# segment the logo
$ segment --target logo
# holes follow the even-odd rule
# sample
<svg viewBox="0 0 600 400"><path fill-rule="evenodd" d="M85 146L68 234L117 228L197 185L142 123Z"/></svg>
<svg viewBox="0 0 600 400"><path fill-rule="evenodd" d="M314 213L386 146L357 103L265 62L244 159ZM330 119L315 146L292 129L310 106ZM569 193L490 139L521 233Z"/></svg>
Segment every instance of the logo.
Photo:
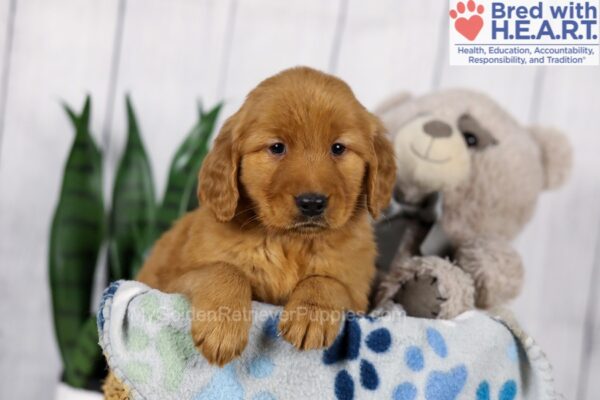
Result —
<svg viewBox="0 0 600 400"><path fill-rule="evenodd" d="M600 61L600 11L599 0L449 0L449 52L451 65L473 65L477 66L496 65L517 65L521 66L534 65L598 65Z"/></svg>
<svg viewBox="0 0 600 400"><path fill-rule="evenodd" d="M481 4L477 5L473 0L469 0L466 6L462 1L457 3L456 9L451 9L449 13L451 19L455 20L454 25L455 30L468 40L472 41L476 39L484 24L484 21L481 15L484 13L485 9Z"/></svg>

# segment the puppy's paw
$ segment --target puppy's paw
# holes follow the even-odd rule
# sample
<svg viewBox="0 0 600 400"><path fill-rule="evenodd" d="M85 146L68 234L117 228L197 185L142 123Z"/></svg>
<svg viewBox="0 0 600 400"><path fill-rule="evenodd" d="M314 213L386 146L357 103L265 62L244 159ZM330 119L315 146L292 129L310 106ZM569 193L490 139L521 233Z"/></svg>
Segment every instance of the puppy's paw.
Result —
<svg viewBox="0 0 600 400"><path fill-rule="evenodd" d="M212 320L194 319L192 323L192 337L196 347L203 355L209 363L217 365L221 367L228 363L241 354L247 345L250 326L252 322L242 319L234 319L217 316L216 320Z"/></svg>
<svg viewBox="0 0 600 400"><path fill-rule="evenodd" d="M307 350L318 349L331 346L338 334L341 321L343 317L343 311L316 306L308 303L300 303L298 304L288 304L282 313L279 325L279 330L284 338L286 340L300 350Z"/></svg>

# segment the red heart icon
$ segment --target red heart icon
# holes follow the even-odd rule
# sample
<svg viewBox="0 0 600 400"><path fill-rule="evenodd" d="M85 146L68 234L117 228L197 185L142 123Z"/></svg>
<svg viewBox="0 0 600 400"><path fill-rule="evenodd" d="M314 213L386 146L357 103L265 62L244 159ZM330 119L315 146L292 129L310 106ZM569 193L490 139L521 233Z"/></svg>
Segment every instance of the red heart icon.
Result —
<svg viewBox="0 0 600 400"><path fill-rule="evenodd" d="M478 15L473 15L468 19L461 17L455 21L455 29L466 38L471 41L472 41L476 38L483 26L483 19Z"/></svg>

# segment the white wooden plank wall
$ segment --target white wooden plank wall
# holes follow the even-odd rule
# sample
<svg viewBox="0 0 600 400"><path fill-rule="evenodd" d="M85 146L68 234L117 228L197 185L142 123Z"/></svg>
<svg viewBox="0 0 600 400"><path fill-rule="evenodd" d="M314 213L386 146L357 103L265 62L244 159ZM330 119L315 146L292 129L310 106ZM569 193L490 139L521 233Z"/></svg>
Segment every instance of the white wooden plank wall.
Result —
<svg viewBox="0 0 600 400"><path fill-rule="evenodd" d="M13 24L14 20L13 16L16 10L16 1L3 0L0 4L0 149L2 145L2 136L3 118L6 100L8 80L10 73L10 69L8 63L8 55L11 51L12 37L14 29Z"/></svg>
<svg viewBox="0 0 600 400"><path fill-rule="evenodd" d="M440 34L442 28L439 23L441 16L446 10L435 1L401 1L393 0L373 1L349 0L346 23L335 73L347 81L367 108L372 108L392 93L403 91L422 93L431 89L439 58L438 51L441 39ZM421 38L416 46L414 41L416 37Z"/></svg>
<svg viewBox="0 0 600 400"><path fill-rule="evenodd" d="M218 83L222 76L221 67L226 49L225 40L230 16L228 11L235 0L217 1L185 1L169 2L158 0L127 0L124 12L124 23L116 83L116 93L112 121L108 121L110 140L109 155L111 164L116 166L125 144L126 124L124 93L130 93L140 121L141 128L157 182L157 194L162 198L164 183L171 157L197 118L197 103L201 98L206 107L210 107L218 101Z"/></svg>
<svg viewBox="0 0 600 400"><path fill-rule="evenodd" d="M542 196L533 221L516 241L528 271L524 291L514 305L521 322L542 345L554 365L558 389L569 399L596 399L600 393L600 351L600 96L600 68L473 68L448 66L447 10L438 1L360 0L181 0L173 3L157 0L54 0L0 0L0 77L0 117L0 321L0 398L36 399L49 397L60 368L52 334L46 271L48 226L60 183L62 167L73 133L58 103L63 99L78 107L88 91L93 97L93 128L107 155L108 188L125 139L124 93L132 94L157 182L157 194L161 197L170 156L196 118L196 100L201 99L207 107L225 98L224 117L238 108L248 90L262 79L286 67L304 64L336 73L348 82L367 107L373 107L390 93L405 90L418 94L438 88L465 86L488 92L526 124L551 124L567 132L576 150L573 178L565 188Z"/></svg>
<svg viewBox="0 0 600 400"><path fill-rule="evenodd" d="M222 88L226 104L223 115L230 115L240 106L245 96L259 81L288 67L299 65L310 65L323 70L327 70L336 30L338 12L344 0L323 1L319 0L295 0L282 2L278 0L238 0L236 16L233 29L233 39L227 69L227 77Z"/></svg>
<svg viewBox="0 0 600 400"><path fill-rule="evenodd" d="M523 252L535 259L530 264L542 269L540 273L537 299L532 300L538 304L531 318L538 318L536 326L538 340L551 352L549 346L553 346L554 363L558 379L569 385L562 388L568 398L597 399L600 394L599 369L589 369L590 361L600 358L600 335L585 331L586 309L589 299L597 296L600 282L593 280L592 270L600 268L597 252L600 229L600 172L598 157L600 146L600 93L593 88L600 87L600 71L596 68L575 70L567 68L550 68L545 71L540 97L539 121L553 124L567 131L576 151L573 175L566 189L550 195L543 199L536 215L536 237L527 237L527 242L523 242ZM595 340L594 349L584 344L584 340ZM588 388L578 387L577 382L584 384L587 380ZM586 324L594 324L589 319Z"/></svg>
<svg viewBox="0 0 600 400"><path fill-rule="evenodd" d="M60 106L61 99L79 106L86 92L92 93L94 100L93 125L95 132L99 132L109 78L109 71L112 49L112 36L116 19L116 1L70 0L52 4L44 0L17 1L12 49L9 55L10 69L6 106L3 121L2 151L0 155L0 263L2 270L0 277L0 318L2 322L0 330L0 374L3 383L0 387L0 398L9 399L48 398L59 374L59 361L52 330L46 269L47 247L50 217L57 197L61 178L61 170L73 136L73 131Z"/></svg>

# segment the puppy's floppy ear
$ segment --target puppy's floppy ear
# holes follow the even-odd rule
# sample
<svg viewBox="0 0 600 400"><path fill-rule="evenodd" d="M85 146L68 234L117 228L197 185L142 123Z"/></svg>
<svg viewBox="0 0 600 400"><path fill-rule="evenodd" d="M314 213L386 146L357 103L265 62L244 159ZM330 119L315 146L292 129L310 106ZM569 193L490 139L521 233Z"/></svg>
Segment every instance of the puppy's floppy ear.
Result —
<svg viewBox="0 0 600 400"><path fill-rule="evenodd" d="M554 189L562 185L568 178L572 165L572 148L569 141L565 135L556 129L534 126L530 130L535 140L540 146L542 162L545 175L545 189Z"/></svg>
<svg viewBox="0 0 600 400"><path fill-rule="evenodd" d="M238 173L239 155L234 142L235 131L238 123L238 115L236 114L225 122L219 134L215 140L213 148L207 155L203 163L199 173L198 198L201 205L209 207L219 221L224 222L231 220L235 213L239 198L238 183Z"/></svg>
<svg viewBox="0 0 600 400"><path fill-rule="evenodd" d="M371 122L373 138L373 153L368 161L367 182L367 206L373 218L377 218L381 210L387 207L390 201L396 178L396 166L393 146L386 136L386 131L380 120L371 114Z"/></svg>

